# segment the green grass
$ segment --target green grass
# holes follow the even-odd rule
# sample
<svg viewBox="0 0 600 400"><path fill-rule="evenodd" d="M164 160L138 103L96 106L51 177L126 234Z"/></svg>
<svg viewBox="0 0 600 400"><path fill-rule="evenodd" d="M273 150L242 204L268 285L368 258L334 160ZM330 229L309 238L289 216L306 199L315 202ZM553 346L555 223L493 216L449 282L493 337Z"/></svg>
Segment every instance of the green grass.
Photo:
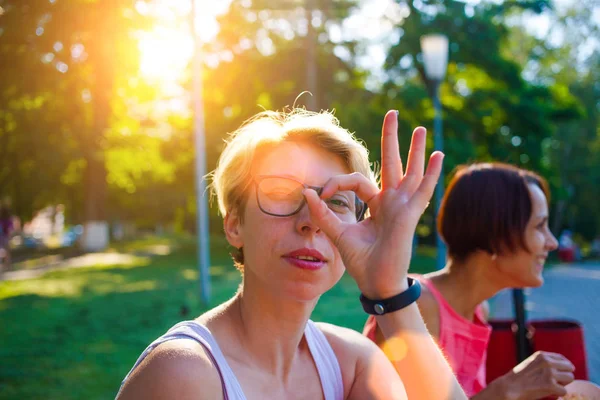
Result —
<svg viewBox="0 0 600 400"><path fill-rule="evenodd" d="M114 397L121 381L146 345L180 320L194 317L206 310L198 301L198 277L193 240L189 238L162 238L138 241L117 246L117 250L135 252L154 244L178 245L171 254L152 258L138 256L129 264L54 271L36 279L0 283L0 399L110 399ZM366 318L358 302L358 291L352 279L346 275L335 288L323 296L313 315L314 320L325 321L360 330ZM235 292L240 280L239 274L232 266L222 238L213 238L211 271L213 296L211 306L226 300ZM413 272L424 272L432 268L435 261L428 256L416 254L412 268ZM190 310L187 316L180 315L183 306Z"/></svg>

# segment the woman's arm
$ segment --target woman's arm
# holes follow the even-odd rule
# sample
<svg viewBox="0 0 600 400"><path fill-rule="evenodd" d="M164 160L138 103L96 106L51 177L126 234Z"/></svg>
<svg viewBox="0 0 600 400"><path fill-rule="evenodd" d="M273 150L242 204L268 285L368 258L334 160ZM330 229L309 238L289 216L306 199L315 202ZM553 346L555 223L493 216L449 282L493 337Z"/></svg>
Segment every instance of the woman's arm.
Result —
<svg viewBox="0 0 600 400"><path fill-rule="evenodd" d="M426 286L422 286L422 293L417 303L421 315L428 331L436 343L439 343L440 331L440 324L439 307L436 299L435 298ZM385 338L378 325L376 325L375 338L375 342L381 349L385 342Z"/></svg>
<svg viewBox="0 0 600 400"><path fill-rule="evenodd" d="M347 271L356 282L361 293L368 299L388 299L408 289L407 275L410 264L414 234L418 221L431 199L442 168L443 155L437 151L432 154L425 170L426 132L424 128L416 128L413 133L405 174L399 150L397 112L390 111L385 116L382 131L382 144L381 189L366 177L358 173L333 177L325 185L320 195L310 189L304 192L310 211L312 219L338 249ZM377 321L386 339L386 345L395 351L391 358L406 387L410 400L467 399L437 345L428 333L416 303L404 309L377 317ZM329 209L323 200L343 190L352 190L369 206L370 216L362 222L356 223L345 222Z"/></svg>
<svg viewBox="0 0 600 400"><path fill-rule="evenodd" d="M570 361L560 354L544 352L536 352L531 356L505 375L491 382L489 386L473 397L472 400L494 400L498 399L525 400L530 400L546 398L556 398L567 394L566 386L574 380L574 366Z"/></svg>
<svg viewBox="0 0 600 400"><path fill-rule="evenodd" d="M376 317L378 325L385 338L382 348L402 378L409 400L448 399L463 399L467 398L455 377L442 353L427 330L416 304L412 304L404 309L388 314Z"/></svg>
<svg viewBox="0 0 600 400"><path fill-rule="evenodd" d="M401 362L396 362L397 368L401 368L399 371L405 379L405 385L410 399L413 399L410 395L412 393L418 398L426 398L426 395L420 395L427 388L420 387L424 385L414 386L413 383L419 383L419 379L412 378L408 379L406 375L408 371L414 369L414 361L410 360L411 354L407 352L404 358L405 349L414 349L415 354L415 358L419 358L418 350L420 346L424 345L428 347L430 344L426 342L427 336L424 332L420 335L407 335L399 341L395 336L390 336L394 339L388 341L378 323L376 333L376 343L383 351L390 360L405 358ZM440 334L439 313L439 307L433 295L428 291L427 287L423 286L421 298L417 301L417 306L428 333L435 343ZM438 389L443 391L434 398L454 398L448 385L445 386L441 385L431 389ZM425 357L426 368L430 367ZM417 339L416 347L411 343Z"/></svg>
<svg viewBox="0 0 600 400"><path fill-rule="evenodd" d="M180 399L184 400L223 399L222 387L219 375L201 345L191 340L172 340L162 344L152 351L130 376L117 396L117 400L135 400L139 399L156 400Z"/></svg>

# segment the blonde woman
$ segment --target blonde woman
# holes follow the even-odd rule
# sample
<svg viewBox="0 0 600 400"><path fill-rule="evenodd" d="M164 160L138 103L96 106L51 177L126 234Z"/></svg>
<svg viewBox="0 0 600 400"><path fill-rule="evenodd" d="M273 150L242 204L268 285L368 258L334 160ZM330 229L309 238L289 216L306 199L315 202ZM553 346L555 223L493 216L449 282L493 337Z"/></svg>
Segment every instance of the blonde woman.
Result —
<svg viewBox="0 0 600 400"><path fill-rule="evenodd" d="M415 128L405 174L399 154L397 112L391 111L385 115L382 136L382 187L377 186L368 160L367 151L331 114L294 110L288 113L264 112L251 119L233 134L221 156L214 174L213 185L224 220L224 229L228 242L238 250L233 259L243 273L243 283L233 298L193 320L178 324L146 349L124 380L118 398L123 399L365 399L461 399L465 397L445 360L428 333L415 302L419 286L407 278L412 240L417 222L429 202L440 172L443 154L433 153L424 171L426 134L423 128ZM377 315L377 320L390 345L387 355L358 332L325 323L312 323L310 317L319 297L338 282L346 270L358 284L364 309ZM367 206L370 214L363 218Z"/></svg>

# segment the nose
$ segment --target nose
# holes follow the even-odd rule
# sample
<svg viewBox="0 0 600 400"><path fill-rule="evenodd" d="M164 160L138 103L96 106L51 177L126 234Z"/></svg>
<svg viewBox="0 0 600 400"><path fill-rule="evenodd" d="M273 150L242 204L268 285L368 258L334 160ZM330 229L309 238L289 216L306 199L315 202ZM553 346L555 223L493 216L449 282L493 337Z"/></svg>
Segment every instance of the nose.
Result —
<svg viewBox="0 0 600 400"><path fill-rule="evenodd" d="M315 224L311 217L310 212L307 205L305 201L302 207L295 216L295 227L297 231L301 234L307 234L316 233L320 232L320 228Z"/></svg>

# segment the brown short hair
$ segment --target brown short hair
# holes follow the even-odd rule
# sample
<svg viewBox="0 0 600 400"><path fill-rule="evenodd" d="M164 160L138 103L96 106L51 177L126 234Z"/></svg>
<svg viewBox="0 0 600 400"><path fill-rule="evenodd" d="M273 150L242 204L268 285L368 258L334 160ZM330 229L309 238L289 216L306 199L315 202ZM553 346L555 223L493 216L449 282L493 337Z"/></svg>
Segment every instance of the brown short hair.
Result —
<svg viewBox="0 0 600 400"><path fill-rule="evenodd" d="M475 163L477 164L459 166L451 180L441 204L437 221L438 231L448 247L449 258L461 260L478 250L482 250L491 254L501 254L507 251L513 252L520 248L528 250L524 240L524 232L532 213L532 204L527 184L535 184L540 188L549 200L549 192L546 180L533 172L502 163Z"/></svg>

